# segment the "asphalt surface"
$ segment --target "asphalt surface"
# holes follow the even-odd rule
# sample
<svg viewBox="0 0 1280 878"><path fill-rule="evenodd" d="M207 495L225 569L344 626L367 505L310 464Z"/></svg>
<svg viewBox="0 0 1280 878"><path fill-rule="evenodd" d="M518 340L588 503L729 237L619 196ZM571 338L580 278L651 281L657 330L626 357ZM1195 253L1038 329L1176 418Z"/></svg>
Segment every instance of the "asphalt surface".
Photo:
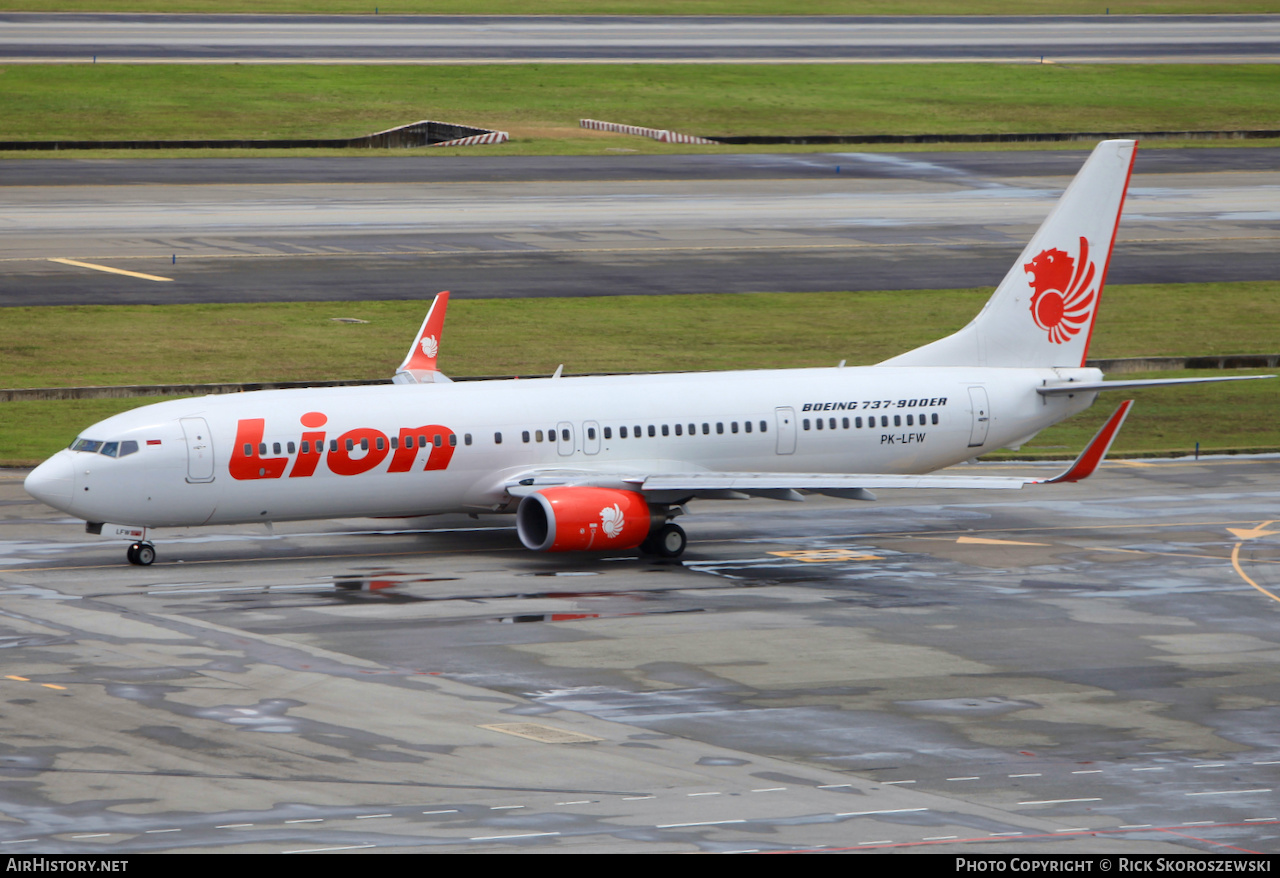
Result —
<svg viewBox="0 0 1280 878"><path fill-rule="evenodd" d="M595 555L538 555L520 549L507 519L442 518L400 522L348 521L156 533L159 561L145 570L124 563L124 544L100 539L23 494L20 472L0 476L0 630L6 661L0 729L0 840L7 854L115 854L151 851L527 851L696 852L836 850L1139 854L1280 852L1280 729L1275 669L1280 559L1277 459L1109 463L1090 481L973 499L950 492L886 492L877 503L696 502L683 521L691 540L682 564Z"/></svg>
<svg viewBox="0 0 1280 878"><path fill-rule="evenodd" d="M443 288L460 298L983 287L997 284L1086 156L1084 149L1045 152L752 154L723 156L361 159L356 158L130 161L13 161L0 163L6 232L0 239L0 305L424 298ZM1140 150L1109 279L1112 283L1280 280L1280 149ZM65 259L172 280L161 282L53 260Z"/></svg>
<svg viewBox="0 0 1280 878"><path fill-rule="evenodd" d="M1195 16L877 17L694 17L238 16L67 14L0 14L0 58L7 61L192 62L429 63L546 61L582 63L686 61L703 62L760 61L932 61L1211 62L1266 62L1280 59L1280 15Z"/></svg>

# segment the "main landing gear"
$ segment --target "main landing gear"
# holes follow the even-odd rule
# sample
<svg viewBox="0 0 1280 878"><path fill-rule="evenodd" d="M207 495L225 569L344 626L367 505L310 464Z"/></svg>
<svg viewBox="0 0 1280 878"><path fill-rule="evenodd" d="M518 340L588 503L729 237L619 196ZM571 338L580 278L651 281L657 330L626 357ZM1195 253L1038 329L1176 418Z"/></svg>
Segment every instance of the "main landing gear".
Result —
<svg viewBox="0 0 1280 878"><path fill-rule="evenodd" d="M149 566L155 561L156 555L154 546L150 542L140 541L130 545L126 553L127 559L131 564L141 566Z"/></svg>
<svg viewBox="0 0 1280 878"><path fill-rule="evenodd" d="M663 558L678 558L685 549L687 541L686 534L680 526L669 522L654 531L640 544L640 548L643 553Z"/></svg>

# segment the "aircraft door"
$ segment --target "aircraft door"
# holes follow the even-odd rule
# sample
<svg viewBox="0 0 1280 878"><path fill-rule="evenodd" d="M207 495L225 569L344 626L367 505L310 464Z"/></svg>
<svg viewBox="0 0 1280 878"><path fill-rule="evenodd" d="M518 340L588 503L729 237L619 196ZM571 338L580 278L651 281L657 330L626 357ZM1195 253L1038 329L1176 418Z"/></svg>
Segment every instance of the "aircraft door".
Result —
<svg viewBox="0 0 1280 878"><path fill-rule="evenodd" d="M188 468L187 483L205 483L214 481L214 460L212 444L207 423L204 418L184 418L179 420L183 430L187 448Z"/></svg>
<svg viewBox="0 0 1280 878"><path fill-rule="evenodd" d="M595 454L599 452L601 447L600 428L597 422L591 421L583 423L583 451L587 454Z"/></svg>
<svg viewBox="0 0 1280 878"><path fill-rule="evenodd" d="M557 425L557 445L558 453L562 456L569 456L573 454L575 450L573 431L572 425L568 422L562 422Z"/></svg>
<svg viewBox="0 0 1280 878"><path fill-rule="evenodd" d="M789 455L795 453L796 443L796 422L794 408L790 407L776 407L777 439L776 453L780 455Z"/></svg>
<svg viewBox="0 0 1280 878"><path fill-rule="evenodd" d="M984 387L969 387L972 412L972 423L969 447L977 447L985 444L987 437L990 420L990 413L988 396Z"/></svg>

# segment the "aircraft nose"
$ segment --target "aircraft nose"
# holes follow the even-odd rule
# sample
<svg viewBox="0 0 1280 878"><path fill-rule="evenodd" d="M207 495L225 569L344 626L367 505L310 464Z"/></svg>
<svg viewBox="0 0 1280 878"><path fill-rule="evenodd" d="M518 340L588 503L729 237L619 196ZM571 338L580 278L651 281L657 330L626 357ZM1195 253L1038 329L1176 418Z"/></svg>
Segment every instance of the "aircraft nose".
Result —
<svg viewBox="0 0 1280 878"><path fill-rule="evenodd" d="M30 473L24 482L24 489L33 497L50 506L63 511L68 511L73 497L74 481L74 468L67 452L61 452L43 463Z"/></svg>

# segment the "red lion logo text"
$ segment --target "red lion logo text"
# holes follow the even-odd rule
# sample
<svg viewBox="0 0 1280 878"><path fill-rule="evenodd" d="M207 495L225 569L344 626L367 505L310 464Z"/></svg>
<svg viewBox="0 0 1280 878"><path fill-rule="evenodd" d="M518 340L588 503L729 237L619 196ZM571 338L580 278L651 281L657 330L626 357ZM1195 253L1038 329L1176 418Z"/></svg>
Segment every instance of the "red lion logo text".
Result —
<svg viewBox="0 0 1280 878"><path fill-rule="evenodd" d="M1030 310L1037 326L1047 331L1049 340L1057 345L1067 342L1089 323L1095 304L1096 290L1091 287L1097 268L1089 258L1088 240L1080 237L1079 263L1067 253L1058 249L1044 250L1028 263L1024 264L1024 270L1035 278L1030 284L1034 290L1031 300Z"/></svg>

